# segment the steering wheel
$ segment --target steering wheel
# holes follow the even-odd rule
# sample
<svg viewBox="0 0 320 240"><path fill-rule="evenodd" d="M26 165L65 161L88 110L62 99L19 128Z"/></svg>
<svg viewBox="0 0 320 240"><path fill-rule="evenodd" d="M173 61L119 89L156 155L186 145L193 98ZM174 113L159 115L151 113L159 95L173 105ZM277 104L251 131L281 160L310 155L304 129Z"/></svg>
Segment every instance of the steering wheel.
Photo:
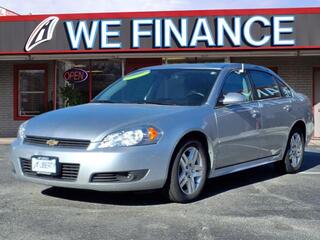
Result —
<svg viewBox="0 0 320 240"><path fill-rule="evenodd" d="M194 95L197 95L203 98L206 96L202 93L198 92L194 90L190 91L187 95L187 97Z"/></svg>

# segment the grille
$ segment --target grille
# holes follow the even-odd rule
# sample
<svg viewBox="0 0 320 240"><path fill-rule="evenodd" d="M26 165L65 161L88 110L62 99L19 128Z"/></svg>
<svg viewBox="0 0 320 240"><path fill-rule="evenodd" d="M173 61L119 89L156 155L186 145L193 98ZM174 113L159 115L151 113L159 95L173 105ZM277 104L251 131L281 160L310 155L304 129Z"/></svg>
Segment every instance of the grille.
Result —
<svg viewBox="0 0 320 240"><path fill-rule="evenodd" d="M25 145L26 144L35 145L39 145L51 147L47 144L47 141L52 140L58 141L58 144L53 147L70 148L78 148L85 149L89 146L90 142L89 140L68 139L56 138L40 137L32 136L26 136L24 140Z"/></svg>
<svg viewBox="0 0 320 240"><path fill-rule="evenodd" d="M81 164L73 164L65 163L61 163L61 174L57 176L41 175L37 175L37 173L32 171L31 162L31 160L21 158L20 160L23 173L28 176L40 177L41 178L53 179L57 180L59 179L63 180L74 181L77 179L79 171L80 165Z"/></svg>
<svg viewBox="0 0 320 240"><path fill-rule="evenodd" d="M115 182L126 182L137 181L141 179L146 175L148 171L147 169L142 169L144 170L138 170L126 172L122 172L104 173L97 173L93 174L90 180L92 182L98 183Z"/></svg>

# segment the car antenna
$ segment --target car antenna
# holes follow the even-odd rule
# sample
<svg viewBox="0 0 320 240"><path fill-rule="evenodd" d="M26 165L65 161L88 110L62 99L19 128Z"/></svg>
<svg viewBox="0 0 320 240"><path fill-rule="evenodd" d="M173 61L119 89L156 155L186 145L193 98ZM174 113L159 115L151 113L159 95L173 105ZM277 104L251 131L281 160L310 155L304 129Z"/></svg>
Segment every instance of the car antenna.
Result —
<svg viewBox="0 0 320 240"><path fill-rule="evenodd" d="M241 65L241 69L239 70L239 74L243 74L245 71L243 62Z"/></svg>
<svg viewBox="0 0 320 240"><path fill-rule="evenodd" d="M245 73L244 65L242 62L241 67L242 68L235 71L237 74L241 74Z"/></svg>

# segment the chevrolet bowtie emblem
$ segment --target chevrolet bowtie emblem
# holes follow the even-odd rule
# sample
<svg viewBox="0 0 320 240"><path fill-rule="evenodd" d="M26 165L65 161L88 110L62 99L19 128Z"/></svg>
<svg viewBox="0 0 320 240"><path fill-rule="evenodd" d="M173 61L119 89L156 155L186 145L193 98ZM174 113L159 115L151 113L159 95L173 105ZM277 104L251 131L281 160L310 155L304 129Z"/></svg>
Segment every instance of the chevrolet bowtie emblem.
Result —
<svg viewBox="0 0 320 240"><path fill-rule="evenodd" d="M57 146L59 143L60 142L53 139L49 139L51 140L46 141L46 144L50 146Z"/></svg>

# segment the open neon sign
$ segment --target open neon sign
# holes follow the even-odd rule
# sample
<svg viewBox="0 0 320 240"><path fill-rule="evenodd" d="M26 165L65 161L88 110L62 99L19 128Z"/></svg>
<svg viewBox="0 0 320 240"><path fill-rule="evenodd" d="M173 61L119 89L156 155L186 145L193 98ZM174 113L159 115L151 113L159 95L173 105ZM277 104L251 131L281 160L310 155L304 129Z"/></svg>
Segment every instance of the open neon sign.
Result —
<svg viewBox="0 0 320 240"><path fill-rule="evenodd" d="M64 79L68 82L73 84L74 83L80 83L86 81L88 77L88 73L84 70L77 68L72 68L64 72Z"/></svg>

